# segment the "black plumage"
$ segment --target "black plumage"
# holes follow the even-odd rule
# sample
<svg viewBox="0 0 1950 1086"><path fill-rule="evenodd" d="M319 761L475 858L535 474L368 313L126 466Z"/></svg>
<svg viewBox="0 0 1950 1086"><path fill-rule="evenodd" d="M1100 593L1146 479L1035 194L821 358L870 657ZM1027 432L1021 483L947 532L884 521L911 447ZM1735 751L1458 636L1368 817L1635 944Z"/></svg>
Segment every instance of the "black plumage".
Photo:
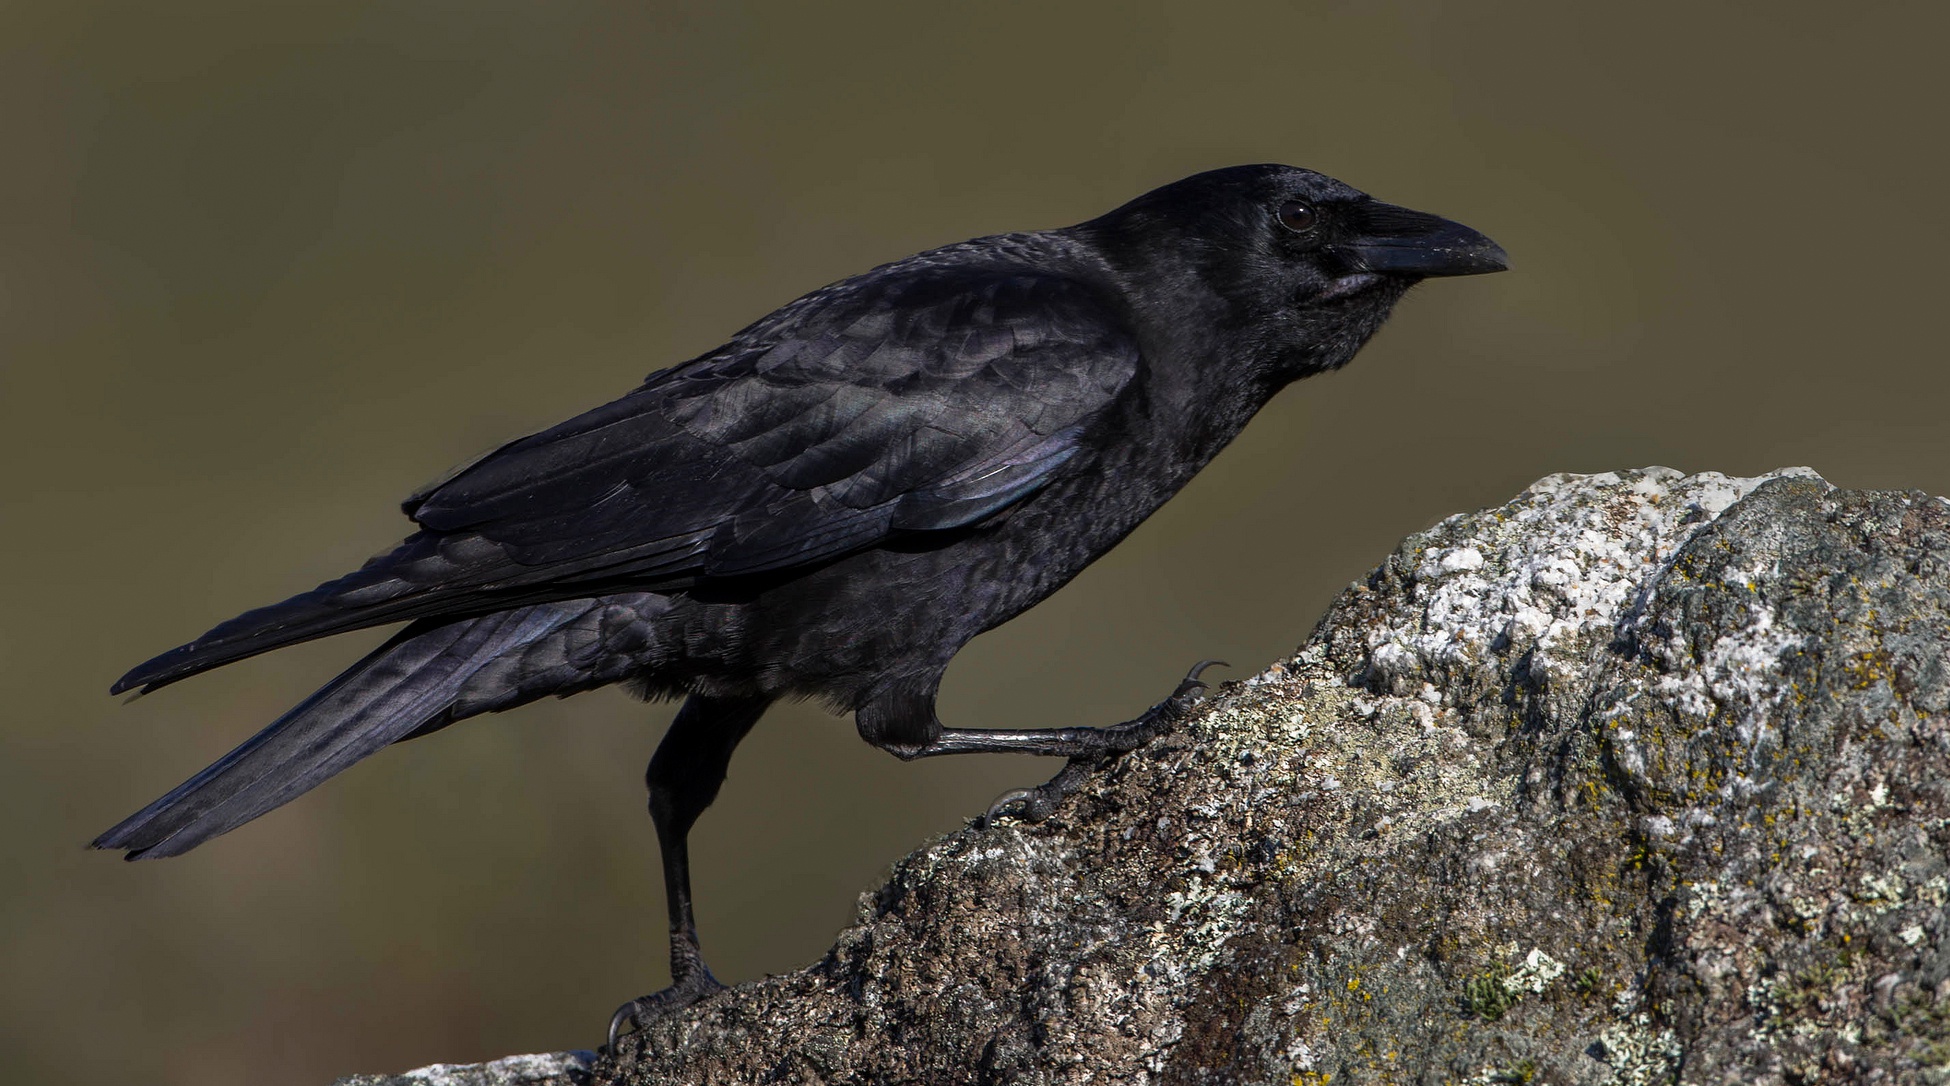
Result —
<svg viewBox="0 0 1950 1086"><path fill-rule="evenodd" d="M856 716L863 738L903 757L998 749L1072 756L1071 766L1046 788L1011 798L1018 813L1039 817L1098 759L1138 744L1167 724L1196 680L1144 718L1118 728L1009 731L947 728L934 716L934 692L951 657L971 638L1037 603L1114 545L1196 473L1287 382L1346 363L1418 279L1502 269L1502 251L1480 234L1431 215L1383 204L1325 176L1284 166L1245 166L1193 176L1073 228L973 239L886 265L792 301L701 357L655 374L623 398L497 450L403 503L419 530L390 552L315 590L241 616L130 671L113 689L150 689L271 649L343 631L407 621L401 633L242 746L95 841L134 857L175 855L286 802L383 746L483 712L622 681L650 695L688 698L648 771L671 905L674 988L625 1006L618 1021L711 991L691 924L684 836L721 783L732 749L773 700L812 695Z"/></svg>

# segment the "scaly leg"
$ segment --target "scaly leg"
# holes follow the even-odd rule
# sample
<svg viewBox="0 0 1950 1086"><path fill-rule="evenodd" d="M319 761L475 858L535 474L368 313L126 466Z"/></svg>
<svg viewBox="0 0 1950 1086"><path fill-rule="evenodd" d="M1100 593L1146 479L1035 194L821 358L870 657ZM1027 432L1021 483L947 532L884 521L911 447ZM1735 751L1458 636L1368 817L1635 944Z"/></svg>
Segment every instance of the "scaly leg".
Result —
<svg viewBox="0 0 1950 1086"><path fill-rule="evenodd" d="M710 698L694 695L685 702L655 753L646 772L650 810L659 840L668 906L672 984L667 989L627 1002L612 1015L607 1040L612 1051L627 1025L641 1026L654 1013L689 1005L724 987L710 972L702 959L692 909L688 864L687 835L699 816L714 800L722 784L732 753L769 705L769 698Z"/></svg>
<svg viewBox="0 0 1950 1086"><path fill-rule="evenodd" d="M1044 820L1090 776L1120 754L1141 747L1182 720L1208 685L1199 679L1203 672L1224 662L1208 660L1195 665L1170 696L1131 721L1108 727L1087 727L1024 730L942 729L936 739L902 756L911 758L964 753L1023 753L1069 757L1069 763L1050 780L1037 788L1012 790L993 802L984 818L991 822L1006 814L1031 823Z"/></svg>

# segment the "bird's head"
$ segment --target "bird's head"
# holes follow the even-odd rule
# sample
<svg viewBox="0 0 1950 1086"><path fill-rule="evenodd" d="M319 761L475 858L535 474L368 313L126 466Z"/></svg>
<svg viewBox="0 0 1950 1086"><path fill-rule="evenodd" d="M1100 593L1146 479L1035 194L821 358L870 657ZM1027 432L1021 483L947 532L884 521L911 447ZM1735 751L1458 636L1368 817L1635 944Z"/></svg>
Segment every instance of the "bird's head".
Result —
<svg viewBox="0 0 1950 1086"><path fill-rule="evenodd" d="M1234 341L1223 349L1247 348L1282 382L1344 364L1377 329L1408 288L1426 278L1502 271L1508 266L1504 251L1482 233L1438 216L1382 202L1329 176L1284 165L1249 165L1210 171L1164 186L1079 227L1144 292L1177 300L1159 311L1180 311L1189 300L1201 310L1199 323Z"/></svg>

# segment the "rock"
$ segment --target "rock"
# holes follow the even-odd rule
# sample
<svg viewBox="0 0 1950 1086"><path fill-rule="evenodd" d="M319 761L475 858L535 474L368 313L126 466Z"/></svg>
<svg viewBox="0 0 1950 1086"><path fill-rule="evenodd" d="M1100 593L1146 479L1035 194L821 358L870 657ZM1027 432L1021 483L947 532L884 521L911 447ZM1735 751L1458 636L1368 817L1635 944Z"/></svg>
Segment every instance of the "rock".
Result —
<svg viewBox="0 0 1950 1086"><path fill-rule="evenodd" d="M1424 1083L1950 1082L1950 786L1950 503L1920 493L1839 491L1804 469L1751 480L1650 470L1544 479L1504 507L1450 519L1412 538L1337 602L1296 657L1221 691L1180 731L1126 757L1042 825L970 826L903 859L820 964L737 988L628 1037L590 1070L595 1083L890 1082Z"/></svg>
<svg viewBox="0 0 1950 1086"><path fill-rule="evenodd" d="M337 1080L332 1086L572 1086L579 1086L589 1081L587 1072L596 1057L587 1050L561 1053L518 1055L480 1064L437 1064L398 1075L355 1075Z"/></svg>

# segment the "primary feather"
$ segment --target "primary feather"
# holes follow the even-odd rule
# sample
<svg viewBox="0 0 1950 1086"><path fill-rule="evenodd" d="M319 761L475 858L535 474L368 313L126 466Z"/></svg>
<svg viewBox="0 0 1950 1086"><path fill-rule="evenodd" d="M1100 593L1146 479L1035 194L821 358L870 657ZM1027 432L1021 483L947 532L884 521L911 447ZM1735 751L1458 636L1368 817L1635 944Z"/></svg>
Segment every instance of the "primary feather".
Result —
<svg viewBox="0 0 1950 1086"><path fill-rule="evenodd" d="M249 612L131 670L112 688L151 690L205 670L300 641L400 620L464 616L626 587L657 591L817 564L886 540L897 531L945 531L981 520L1032 492L1075 452L1079 424L1108 405L1136 371L1137 348L1119 320L1086 285L1060 276L958 259L974 242L894 263L811 295L703 357L654 375L623 398L500 449L403 504L421 531L358 571L277 604Z"/></svg>

